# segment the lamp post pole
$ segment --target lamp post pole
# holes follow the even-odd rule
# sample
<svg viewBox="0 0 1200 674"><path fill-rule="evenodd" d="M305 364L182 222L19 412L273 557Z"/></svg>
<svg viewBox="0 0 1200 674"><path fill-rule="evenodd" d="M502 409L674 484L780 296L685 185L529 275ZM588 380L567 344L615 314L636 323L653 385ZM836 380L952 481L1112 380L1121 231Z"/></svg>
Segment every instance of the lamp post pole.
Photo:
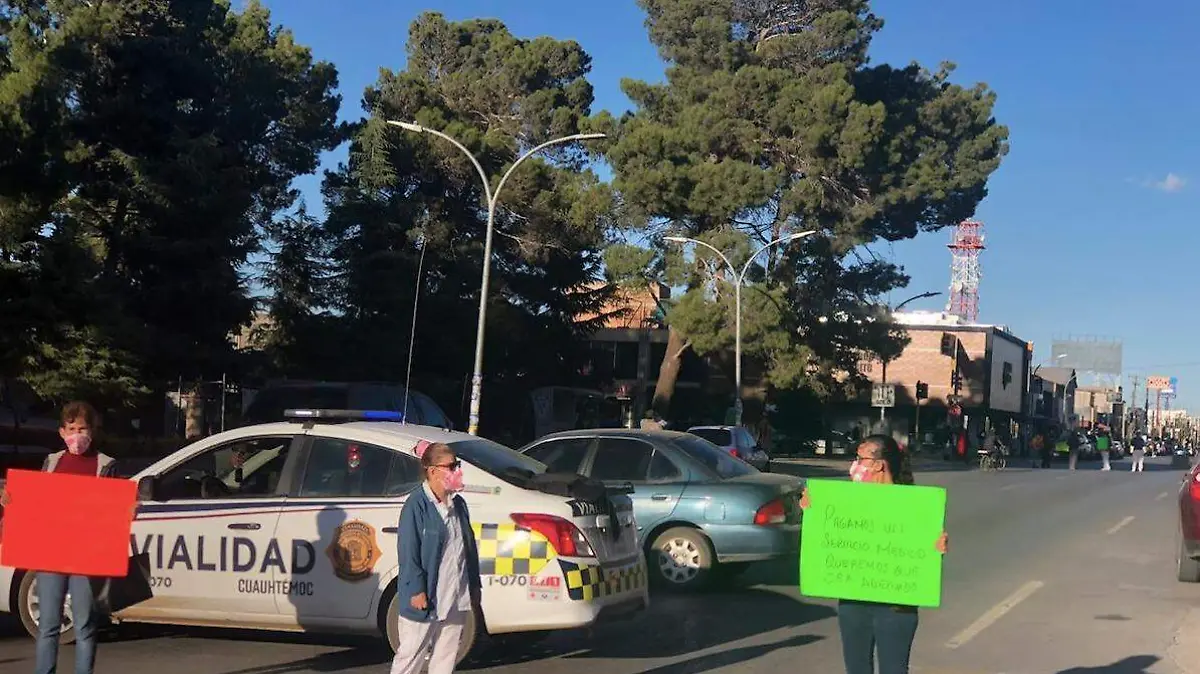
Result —
<svg viewBox="0 0 1200 674"><path fill-rule="evenodd" d="M758 248L748 259L740 270L720 251L706 242L691 238L668 236L664 240L675 243L692 243L706 248L716 254L734 274L735 288L735 426L741 426L743 408L742 391L741 290L745 276L755 259L763 252L773 246L783 243L789 243L816 234L815 230L810 230L780 237Z"/></svg>
<svg viewBox="0 0 1200 674"><path fill-rule="evenodd" d="M413 123L387 120L386 123L411 132L431 134L449 142L469 158L482 182L488 209L476 336L469 414L469 425L468 432L472 435L478 435L481 396L484 344L488 293L490 285L490 277L495 215L499 195L505 183L517 167L529 157L550 146L585 140L604 138L605 134L597 133L572 135L550 140L540 144L521 155L502 175L494 190L491 189L489 177L478 160L463 144L443 132Z"/></svg>

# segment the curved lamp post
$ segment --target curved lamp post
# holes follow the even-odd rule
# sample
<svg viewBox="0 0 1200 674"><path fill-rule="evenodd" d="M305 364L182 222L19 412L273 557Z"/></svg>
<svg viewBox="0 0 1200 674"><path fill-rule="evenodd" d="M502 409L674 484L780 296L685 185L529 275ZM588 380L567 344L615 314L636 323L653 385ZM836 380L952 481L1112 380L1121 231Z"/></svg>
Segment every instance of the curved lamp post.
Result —
<svg viewBox="0 0 1200 674"><path fill-rule="evenodd" d="M480 178L484 188L488 211L476 336L468 432L472 435L477 435L478 431L481 397L483 360L487 302L489 288L494 229L494 218L500 192L508 179L517 167L529 157L550 146L585 140L604 138L603 133L575 134L543 142L521 155L502 175L495 189L491 189L489 177L478 160L463 144L443 132L413 123L386 119L386 123L410 132L431 134L451 143L470 159Z"/></svg>
<svg viewBox="0 0 1200 674"><path fill-rule="evenodd" d="M934 297L941 295L943 293L936 291L929 291L911 297L901 302L893 307L889 307L889 314L893 314L897 312L907 304L917 300ZM889 360L885 358L881 358L881 384L887 384L887 368ZM880 422L886 421L886 407L880 407Z"/></svg>
<svg viewBox="0 0 1200 674"><path fill-rule="evenodd" d="M664 237L665 241L682 244L691 243L707 248L721 259L735 276L735 384L736 388L735 409L735 425L740 426L742 421L742 359L741 336L741 290L745 276L756 258L763 252L773 246L798 240L816 234L815 229L784 236L767 243L759 248L752 254L739 271L723 253L708 243L693 238L672 236Z"/></svg>

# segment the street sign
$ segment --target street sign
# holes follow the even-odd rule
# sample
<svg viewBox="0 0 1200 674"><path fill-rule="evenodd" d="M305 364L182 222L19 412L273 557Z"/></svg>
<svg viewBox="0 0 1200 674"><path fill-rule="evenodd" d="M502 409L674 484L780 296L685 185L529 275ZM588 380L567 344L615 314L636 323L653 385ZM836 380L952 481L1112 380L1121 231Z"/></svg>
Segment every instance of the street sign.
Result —
<svg viewBox="0 0 1200 674"><path fill-rule="evenodd" d="M872 407L895 407L895 384L875 383L872 389Z"/></svg>

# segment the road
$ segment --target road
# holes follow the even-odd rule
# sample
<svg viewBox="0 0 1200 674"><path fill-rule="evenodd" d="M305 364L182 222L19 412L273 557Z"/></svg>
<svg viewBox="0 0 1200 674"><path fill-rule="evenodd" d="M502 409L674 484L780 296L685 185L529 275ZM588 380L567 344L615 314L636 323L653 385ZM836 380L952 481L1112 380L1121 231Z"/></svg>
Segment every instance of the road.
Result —
<svg viewBox="0 0 1200 674"><path fill-rule="evenodd" d="M1178 584L1174 577L1175 497L1182 471L1170 469L1165 459L1153 459L1141 475L1128 472L1128 462L1117 462L1112 472L1099 472L1097 464L1084 464L1080 471L1012 469L1000 474L930 469L918 473L918 482L948 487L950 552L946 559L943 608L922 612L912 668L918 674L1191 674L1178 663L1200 666L1200 654L1181 635L1200 642L1200 586ZM490 654L466 667L481 674L683 674L722 671L751 674L800 671L832 674L841 670L833 603L799 597L795 572L789 564L750 570L736 585L696 596L655 596L652 609L634 621L601 627L593 633L558 633L534 647ZM378 673L385 670L389 655L370 642L313 637L189 630L137 629L100 645L99 674L157 674L168 666L172 674L237 674ZM9 623L0 634L0 674L26 674L32 670L32 644ZM839 465L828 472L845 474Z"/></svg>

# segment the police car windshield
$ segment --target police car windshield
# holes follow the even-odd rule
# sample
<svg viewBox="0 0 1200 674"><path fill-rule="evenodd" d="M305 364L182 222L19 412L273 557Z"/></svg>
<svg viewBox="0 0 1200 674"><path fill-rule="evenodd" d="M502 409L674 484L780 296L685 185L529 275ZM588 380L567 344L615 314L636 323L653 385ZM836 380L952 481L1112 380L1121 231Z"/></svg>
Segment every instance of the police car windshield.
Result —
<svg viewBox="0 0 1200 674"><path fill-rule="evenodd" d="M494 475L507 482L519 486L522 480L546 472L546 466L539 461L485 438L473 438L450 443L451 447L459 458Z"/></svg>

